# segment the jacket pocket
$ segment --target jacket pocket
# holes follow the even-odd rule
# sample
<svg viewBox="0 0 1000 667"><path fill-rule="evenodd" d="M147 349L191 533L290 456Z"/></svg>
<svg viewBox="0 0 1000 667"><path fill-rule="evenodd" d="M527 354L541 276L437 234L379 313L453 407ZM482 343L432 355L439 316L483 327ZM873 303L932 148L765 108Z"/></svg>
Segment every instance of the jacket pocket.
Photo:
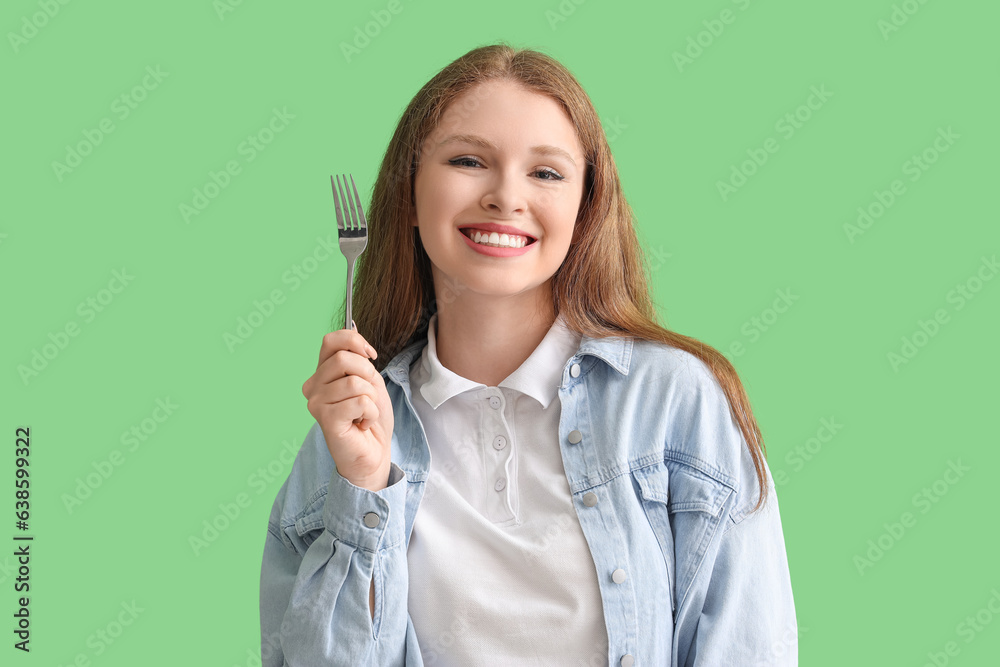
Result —
<svg viewBox="0 0 1000 667"><path fill-rule="evenodd" d="M675 611L680 599L690 587L706 554L721 518L723 505L732 493L731 489L690 466L672 461L659 461L648 466L634 470L633 475L640 490L644 510L658 540L666 562L671 593L671 608Z"/></svg>
<svg viewBox="0 0 1000 667"><path fill-rule="evenodd" d="M632 475L639 489L643 510L660 546L665 563L668 581L667 587L670 593L670 603L672 612L676 610L675 566L676 560L670 515L669 472L663 461L651 465L633 470Z"/></svg>

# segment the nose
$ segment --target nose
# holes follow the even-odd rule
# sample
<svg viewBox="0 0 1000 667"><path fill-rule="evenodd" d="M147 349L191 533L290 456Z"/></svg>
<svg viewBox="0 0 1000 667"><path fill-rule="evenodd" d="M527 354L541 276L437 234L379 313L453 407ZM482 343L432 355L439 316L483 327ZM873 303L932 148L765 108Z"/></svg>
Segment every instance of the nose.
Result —
<svg viewBox="0 0 1000 667"><path fill-rule="evenodd" d="M495 178L490 179L487 189L482 198L481 203L484 208L501 215L506 216L518 213L523 213L527 202L516 177L508 174L497 174Z"/></svg>

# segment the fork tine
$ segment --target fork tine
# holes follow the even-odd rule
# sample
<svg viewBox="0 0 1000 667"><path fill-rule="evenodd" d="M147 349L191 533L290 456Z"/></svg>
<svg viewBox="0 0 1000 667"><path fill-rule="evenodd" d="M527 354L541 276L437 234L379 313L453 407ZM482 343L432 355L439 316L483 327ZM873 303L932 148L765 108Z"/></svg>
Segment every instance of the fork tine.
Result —
<svg viewBox="0 0 1000 667"><path fill-rule="evenodd" d="M338 190L342 204L345 217L345 228L353 231L356 227L356 216L353 210L351 198L348 191L346 181L346 175L340 174L337 179L338 186Z"/></svg>
<svg viewBox="0 0 1000 667"><path fill-rule="evenodd" d="M340 175L340 181L343 186L343 190L341 190L341 195L346 201L345 208L348 212L350 220L350 229L354 230L359 227L358 217L355 208L353 199L350 195L350 190L347 185L347 175Z"/></svg>
<svg viewBox="0 0 1000 667"><path fill-rule="evenodd" d="M356 228L356 216L353 210L351 199L348 194L347 184L345 175L341 174L338 177L338 190L345 214L345 227L352 230Z"/></svg>
<svg viewBox="0 0 1000 667"><path fill-rule="evenodd" d="M360 223L360 228L367 229L367 224L366 219L364 214L360 198L357 191L356 186L353 180L353 176L351 174L351 184L353 189L354 197L357 202L357 210L359 215Z"/></svg>
<svg viewBox="0 0 1000 667"><path fill-rule="evenodd" d="M331 182L335 204L335 210L338 230L344 230L343 215L341 208L341 203L337 191L337 186L333 175L331 175Z"/></svg>

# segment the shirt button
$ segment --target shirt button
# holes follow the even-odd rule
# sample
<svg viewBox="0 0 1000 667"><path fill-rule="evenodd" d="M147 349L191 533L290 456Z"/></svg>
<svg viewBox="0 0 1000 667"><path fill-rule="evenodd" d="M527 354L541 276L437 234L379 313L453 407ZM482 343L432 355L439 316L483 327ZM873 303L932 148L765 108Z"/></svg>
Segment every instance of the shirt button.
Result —
<svg viewBox="0 0 1000 667"><path fill-rule="evenodd" d="M489 399L490 406L494 409L499 409L501 406L501 401L499 397L495 396L491 396Z"/></svg>
<svg viewBox="0 0 1000 667"><path fill-rule="evenodd" d="M370 528L374 528L378 526L380 522L380 518L377 514L373 512L365 513L364 520L364 524Z"/></svg>
<svg viewBox="0 0 1000 667"><path fill-rule="evenodd" d="M595 506L598 501L597 495L593 492L589 492L583 495L583 502L586 506L591 507Z"/></svg>
<svg viewBox="0 0 1000 667"><path fill-rule="evenodd" d="M632 655L626 654L621 658L620 663L621 667L633 667L634 663L634 659Z"/></svg>
<svg viewBox="0 0 1000 667"><path fill-rule="evenodd" d="M623 569L619 568L614 571L612 575L612 579L616 584L620 584L624 582L626 578L626 574Z"/></svg>
<svg viewBox="0 0 1000 667"><path fill-rule="evenodd" d="M573 378L578 377L580 373L580 366L578 363L574 363L570 369L570 373Z"/></svg>
<svg viewBox="0 0 1000 667"><path fill-rule="evenodd" d="M495 485L495 491L501 491L505 488L506 484L506 480L503 478L497 478Z"/></svg>
<svg viewBox="0 0 1000 667"><path fill-rule="evenodd" d="M579 443L582 439L582 433L578 430L572 430L568 435L568 440L571 444L575 444Z"/></svg>
<svg viewBox="0 0 1000 667"><path fill-rule="evenodd" d="M503 435L499 435L493 440L493 445L496 450L502 450L506 445L506 439Z"/></svg>

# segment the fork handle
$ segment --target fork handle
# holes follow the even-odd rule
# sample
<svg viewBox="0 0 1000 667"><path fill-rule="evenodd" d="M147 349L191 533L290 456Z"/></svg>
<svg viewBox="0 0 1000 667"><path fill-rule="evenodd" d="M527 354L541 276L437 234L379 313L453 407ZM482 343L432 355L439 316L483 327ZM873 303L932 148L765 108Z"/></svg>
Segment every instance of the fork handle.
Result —
<svg viewBox="0 0 1000 667"><path fill-rule="evenodd" d="M354 260L348 263L346 299L345 318L345 329L352 329L354 324L352 317L352 300L353 286Z"/></svg>

